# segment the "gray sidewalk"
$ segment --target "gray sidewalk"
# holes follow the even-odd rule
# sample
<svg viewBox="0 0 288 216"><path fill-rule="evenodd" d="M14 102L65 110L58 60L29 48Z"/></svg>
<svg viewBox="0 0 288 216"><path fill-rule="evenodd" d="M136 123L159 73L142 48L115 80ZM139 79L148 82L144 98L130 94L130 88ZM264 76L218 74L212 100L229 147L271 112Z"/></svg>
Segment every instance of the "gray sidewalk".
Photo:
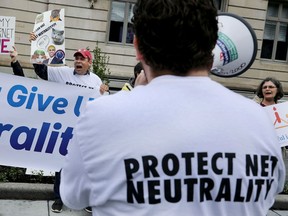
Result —
<svg viewBox="0 0 288 216"><path fill-rule="evenodd" d="M62 213L53 213L51 210L51 206L53 202L53 185L49 184L40 184L18 183L0 183L0 216L56 216L54 215L63 216L91 216L92 214L88 213L83 210L77 211L69 209L64 206ZM274 204L272 210L270 210L267 216L288 216L288 195L278 195Z"/></svg>
<svg viewBox="0 0 288 216"><path fill-rule="evenodd" d="M53 213L51 210L51 206L53 203L53 184L40 184L18 183L0 183L0 216L19 216L56 216L54 215L63 216L89 216L93 215L83 210L77 211L69 209L65 206L63 206L63 210L60 214L58 213Z"/></svg>
<svg viewBox="0 0 288 216"><path fill-rule="evenodd" d="M63 210L60 214L58 213L53 213L51 210L51 206L53 202L54 201L44 200L0 200L0 216L57 216L92 216L92 214L88 213L83 210L79 211L71 210L64 206L63 205Z"/></svg>
<svg viewBox="0 0 288 216"><path fill-rule="evenodd" d="M68 209L64 206L62 212L60 213L55 213L51 212L51 206L53 202L48 200L0 200L0 216L57 216L91 216L93 215L88 213L83 210L79 211L75 211ZM267 216L288 216L288 211L286 210L270 210Z"/></svg>

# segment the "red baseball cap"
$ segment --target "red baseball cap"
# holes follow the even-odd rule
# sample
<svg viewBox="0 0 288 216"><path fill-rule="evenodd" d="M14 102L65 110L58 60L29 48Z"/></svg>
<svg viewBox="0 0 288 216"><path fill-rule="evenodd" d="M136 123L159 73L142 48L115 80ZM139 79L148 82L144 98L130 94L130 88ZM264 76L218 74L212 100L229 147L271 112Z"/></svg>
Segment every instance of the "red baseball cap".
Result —
<svg viewBox="0 0 288 216"><path fill-rule="evenodd" d="M84 58L88 58L90 62L91 59L92 61L92 56L89 50L83 49L79 49L74 53L74 57L78 54L82 55Z"/></svg>

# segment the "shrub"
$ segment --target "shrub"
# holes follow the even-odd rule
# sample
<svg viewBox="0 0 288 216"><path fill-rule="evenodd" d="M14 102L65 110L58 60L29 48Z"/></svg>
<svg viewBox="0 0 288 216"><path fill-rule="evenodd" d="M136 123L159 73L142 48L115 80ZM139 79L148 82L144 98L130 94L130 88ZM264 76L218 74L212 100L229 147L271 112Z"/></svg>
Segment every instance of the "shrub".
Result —
<svg viewBox="0 0 288 216"><path fill-rule="evenodd" d="M107 85L109 84L109 77L111 73L109 68L108 67L109 59L111 58L104 53L103 53L101 49L98 45L98 41L97 40L96 47L92 50L94 57L92 64L92 72L99 76L103 83Z"/></svg>
<svg viewBox="0 0 288 216"><path fill-rule="evenodd" d="M41 171L34 171L33 175L27 175L26 173L26 169L24 168L13 167L5 166L0 166L0 182L8 182L35 183L46 183L50 184L54 183L54 177L52 176L44 176L43 174L44 172L40 170Z"/></svg>
<svg viewBox="0 0 288 216"><path fill-rule="evenodd" d="M281 193L285 194L288 194L288 181L286 181L284 185L283 192Z"/></svg>

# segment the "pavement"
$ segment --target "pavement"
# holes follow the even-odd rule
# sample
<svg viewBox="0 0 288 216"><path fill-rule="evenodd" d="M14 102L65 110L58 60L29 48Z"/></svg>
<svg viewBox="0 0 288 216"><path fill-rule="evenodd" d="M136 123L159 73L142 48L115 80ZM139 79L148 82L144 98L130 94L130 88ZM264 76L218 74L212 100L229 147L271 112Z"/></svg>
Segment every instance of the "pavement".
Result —
<svg viewBox="0 0 288 216"><path fill-rule="evenodd" d="M65 206L63 206L63 210L60 214L58 213L54 213L51 211L51 207L54 201L53 200L54 195L53 192L53 184L15 183L0 183L0 216L56 216L91 216L93 215L83 210L79 211L69 209Z"/></svg>
<svg viewBox="0 0 288 216"><path fill-rule="evenodd" d="M68 209L64 204L62 213L53 213L51 210L51 206L53 202L53 184L17 183L6 183L0 182L0 216L53 216L57 215L60 216L92 216L92 214L82 210L79 211ZM288 195L280 194L276 197L273 207L268 212L267 216L288 216ZM286 167L286 181L288 181L288 154L283 154Z"/></svg>
<svg viewBox="0 0 288 216"><path fill-rule="evenodd" d="M51 210L51 206L53 202L54 201L48 200L16 200L14 200L4 199L0 200L0 216L55 216L92 216L92 214L88 213L83 210L79 211L71 210L64 206L62 212L60 213L53 213ZM286 210L269 210L267 216L288 216L288 211Z"/></svg>
<svg viewBox="0 0 288 216"><path fill-rule="evenodd" d="M83 210L78 211L69 209L65 206L63 206L63 210L60 214L58 213L53 213L51 210L51 206L53 202L53 184L11 183L0 183L0 216L56 216L54 215L63 216L91 216L93 215ZM278 195L274 204L267 216L288 216L288 195Z"/></svg>
<svg viewBox="0 0 288 216"><path fill-rule="evenodd" d="M62 212L60 213L53 213L51 210L51 206L53 202L48 200L0 200L0 216L53 216L92 216L92 214L85 211L84 210L78 211L71 210L64 206Z"/></svg>

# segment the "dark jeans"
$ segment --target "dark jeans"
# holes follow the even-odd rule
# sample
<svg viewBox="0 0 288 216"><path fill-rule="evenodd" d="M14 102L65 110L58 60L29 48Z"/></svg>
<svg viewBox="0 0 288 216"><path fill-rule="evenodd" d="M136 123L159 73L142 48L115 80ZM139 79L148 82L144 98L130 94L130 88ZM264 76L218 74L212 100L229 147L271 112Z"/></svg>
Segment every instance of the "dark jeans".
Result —
<svg viewBox="0 0 288 216"><path fill-rule="evenodd" d="M54 193L55 199L60 199L61 201L60 191L60 187L61 173L61 169L60 172L55 172L55 176L54 189Z"/></svg>

